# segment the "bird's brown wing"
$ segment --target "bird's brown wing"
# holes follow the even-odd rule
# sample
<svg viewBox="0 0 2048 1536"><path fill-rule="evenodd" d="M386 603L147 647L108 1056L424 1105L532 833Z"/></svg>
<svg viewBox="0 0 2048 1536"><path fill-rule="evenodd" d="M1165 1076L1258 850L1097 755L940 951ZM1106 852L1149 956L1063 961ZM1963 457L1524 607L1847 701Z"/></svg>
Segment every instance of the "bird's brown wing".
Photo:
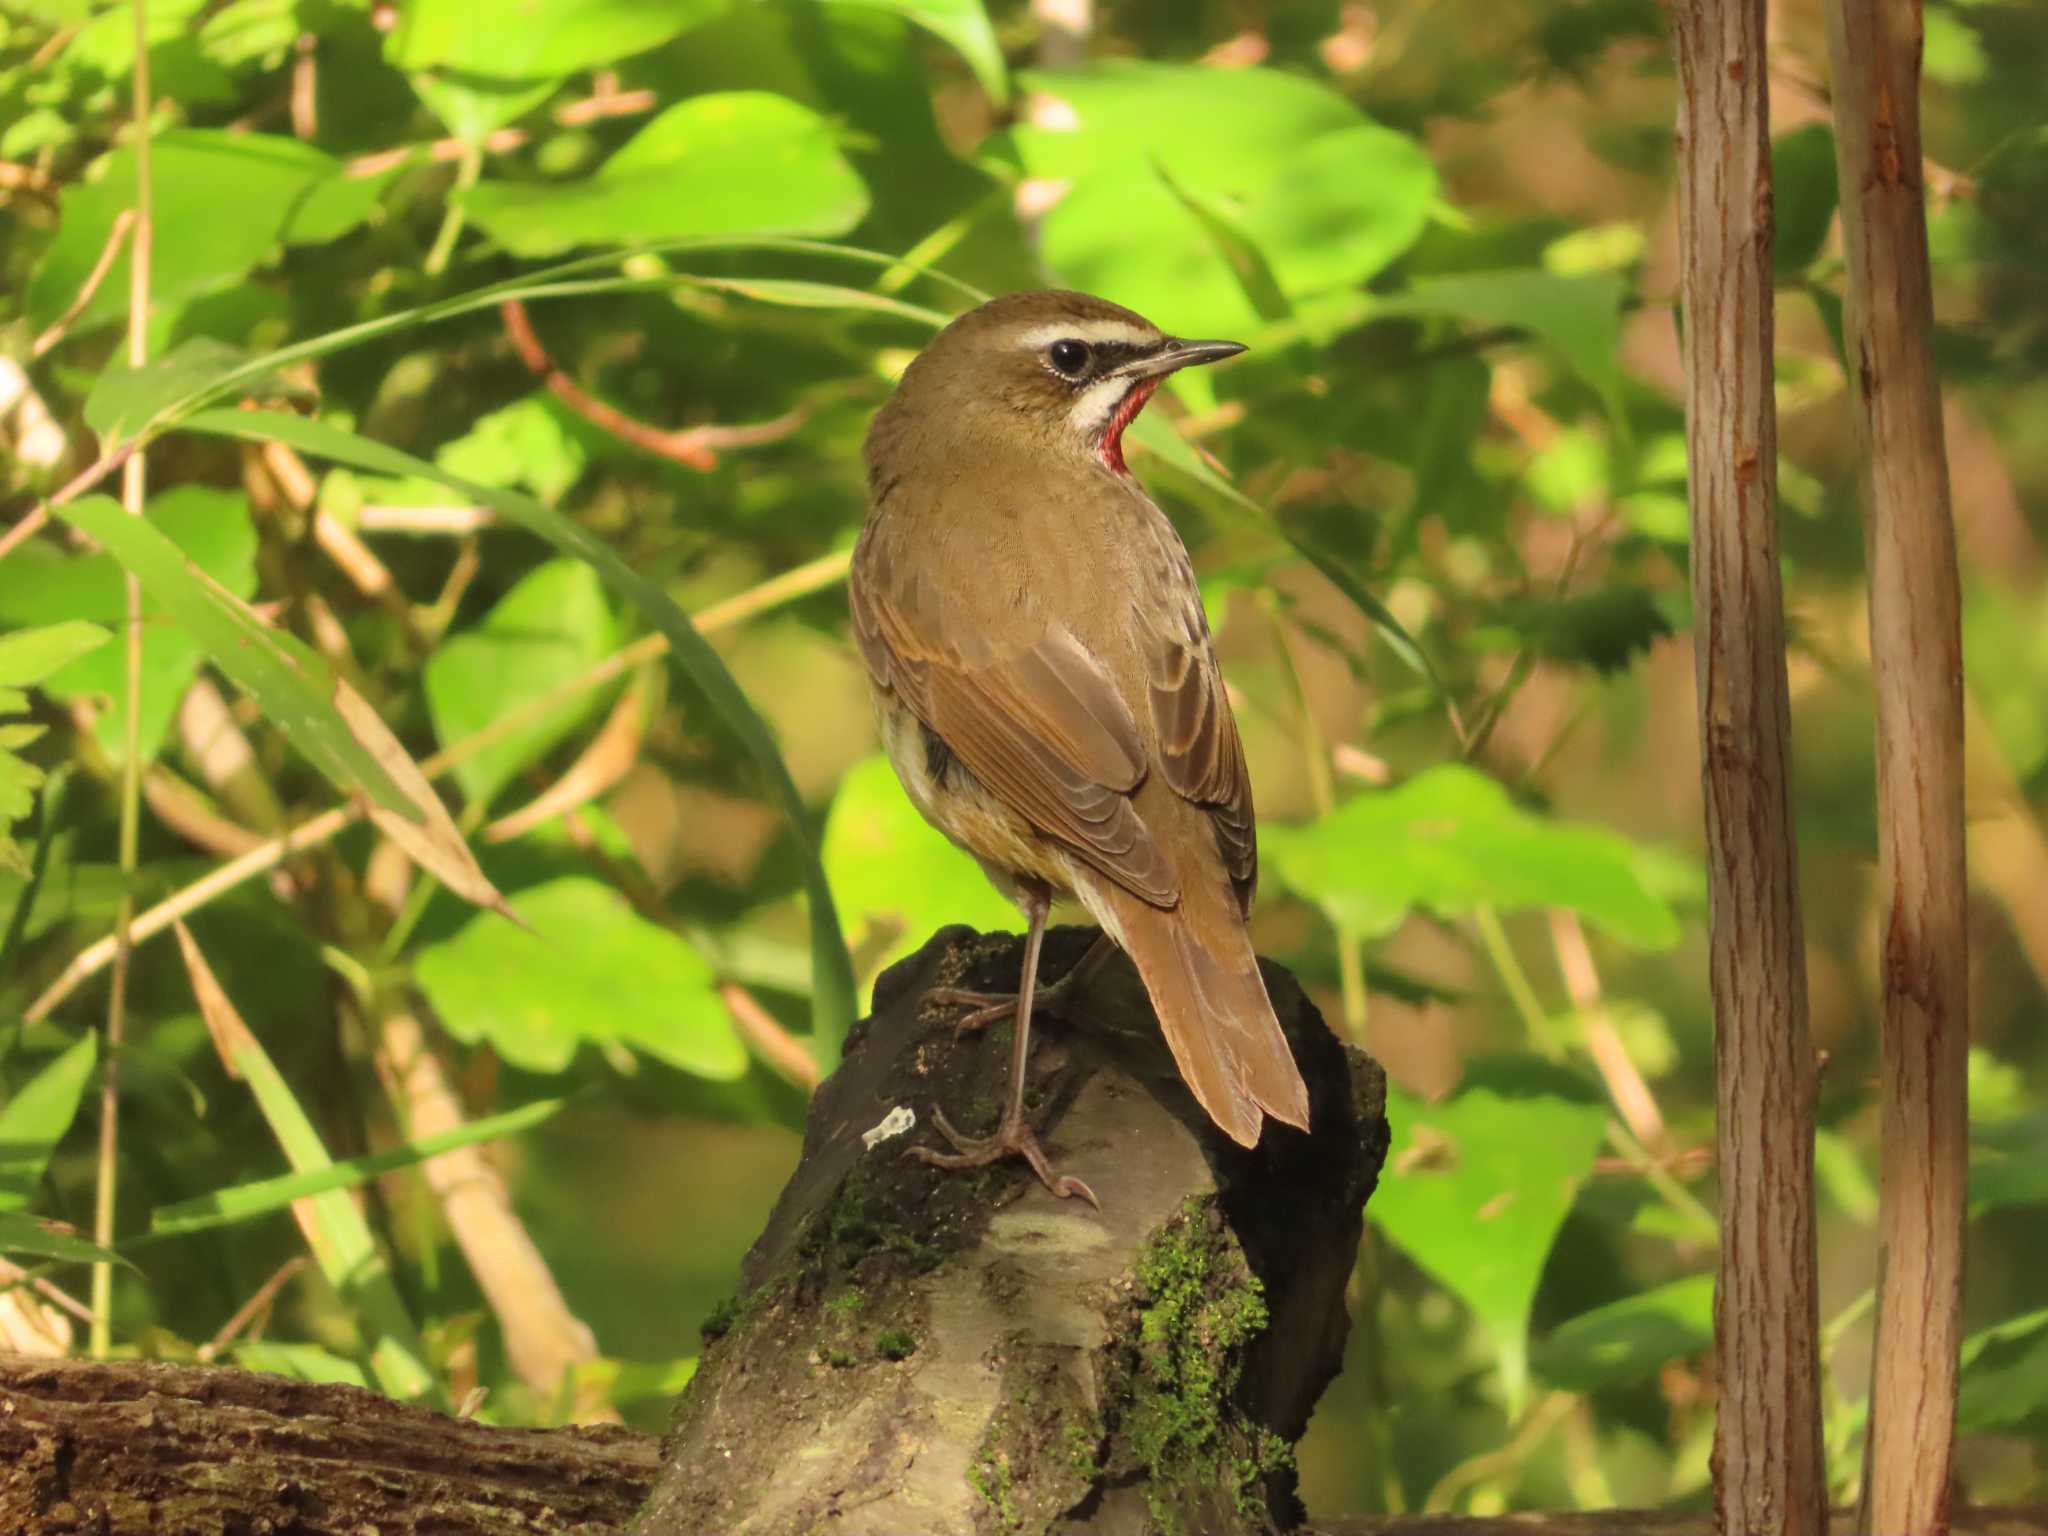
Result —
<svg viewBox="0 0 2048 1536"><path fill-rule="evenodd" d="M1249 912L1257 880L1256 828L1248 771L1191 568L1179 545L1162 546L1152 566L1152 600L1137 605L1151 629L1149 696L1164 778L1177 792L1207 809L1218 848L1243 912Z"/></svg>
<svg viewBox="0 0 2048 1536"><path fill-rule="evenodd" d="M1069 631L1055 623L1022 626L1015 616L954 612L924 573L899 571L887 540L863 539L849 596L857 642L875 681L893 691L987 789L1039 831L1139 898L1158 906L1171 906L1181 894L1174 869L1129 799L1149 769L1145 740L1107 673Z"/></svg>

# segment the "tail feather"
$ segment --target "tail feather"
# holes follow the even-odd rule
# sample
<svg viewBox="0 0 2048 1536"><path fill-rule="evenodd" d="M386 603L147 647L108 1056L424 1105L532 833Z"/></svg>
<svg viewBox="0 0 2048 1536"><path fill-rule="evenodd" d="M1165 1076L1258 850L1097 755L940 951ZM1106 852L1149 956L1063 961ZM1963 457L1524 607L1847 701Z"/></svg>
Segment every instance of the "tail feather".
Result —
<svg viewBox="0 0 2048 1536"><path fill-rule="evenodd" d="M1267 994L1236 902L1224 882L1189 882L1177 908L1163 910L1106 881L1078 880L1082 900L1137 966L1183 1079L1217 1125L1242 1146L1258 1143L1264 1113L1303 1130L1308 1128L1307 1090Z"/></svg>

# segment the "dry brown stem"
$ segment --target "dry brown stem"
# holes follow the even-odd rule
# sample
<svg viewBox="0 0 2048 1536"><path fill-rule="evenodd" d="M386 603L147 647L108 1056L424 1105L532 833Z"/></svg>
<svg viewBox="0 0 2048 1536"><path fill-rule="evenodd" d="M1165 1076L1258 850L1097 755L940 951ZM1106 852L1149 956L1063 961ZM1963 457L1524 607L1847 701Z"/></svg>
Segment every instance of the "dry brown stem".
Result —
<svg viewBox="0 0 2048 1536"><path fill-rule="evenodd" d="M1680 220L1695 651L1708 866L1722 1236L1714 1307L1722 1396L1714 1451L1716 1528L1730 1536L1818 1536L1827 1529L1826 1486L1820 1410L1813 1175L1813 1081L1790 781L1789 701L1776 526L1777 433L1773 395L1772 199L1763 0L1679 0L1671 7L1679 72Z"/></svg>
<svg viewBox="0 0 2048 1536"><path fill-rule="evenodd" d="M1876 696L1879 896L1884 914L1881 1047L1882 1105L1878 1313L1861 1529L1891 1536L1929 1536L1947 1529L1959 1351L1967 1132L1968 989L1960 595L1940 397L1931 355L1932 309L1918 104L1922 33L1919 0L1831 0L1827 13L1847 280L1845 338L1867 502L1871 648Z"/></svg>

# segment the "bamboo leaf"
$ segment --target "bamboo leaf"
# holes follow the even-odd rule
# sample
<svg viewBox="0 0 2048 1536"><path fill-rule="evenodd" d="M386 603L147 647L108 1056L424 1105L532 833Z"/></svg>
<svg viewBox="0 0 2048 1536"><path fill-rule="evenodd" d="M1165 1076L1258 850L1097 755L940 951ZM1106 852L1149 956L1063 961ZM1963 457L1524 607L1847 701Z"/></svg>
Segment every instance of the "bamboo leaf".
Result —
<svg viewBox="0 0 2048 1536"><path fill-rule="evenodd" d="M0 1109L0 1212L17 1212L27 1208L56 1147L73 1123L97 1058L97 1036L88 1033L52 1059Z"/></svg>
<svg viewBox="0 0 2048 1536"><path fill-rule="evenodd" d="M81 1237L67 1224L14 1211L0 1211L0 1253L48 1259L63 1263L117 1263L132 1270L134 1266L112 1250L101 1247Z"/></svg>
<svg viewBox="0 0 2048 1536"><path fill-rule="evenodd" d="M442 1393L426 1363L425 1347L363 1218L349 1197L338 1189L299 1199L292 1208L315 1260L330 1283L362 1309L365 1324L373 1339L371 1365L382 1388L395 1398L440 1400ZM300 1103L223 989L188 930L181 922L175 929L196 1000L229 1077L248 1083L267 1124L293 1167L301 1172L330 1172L335 1165Z"/></svg>

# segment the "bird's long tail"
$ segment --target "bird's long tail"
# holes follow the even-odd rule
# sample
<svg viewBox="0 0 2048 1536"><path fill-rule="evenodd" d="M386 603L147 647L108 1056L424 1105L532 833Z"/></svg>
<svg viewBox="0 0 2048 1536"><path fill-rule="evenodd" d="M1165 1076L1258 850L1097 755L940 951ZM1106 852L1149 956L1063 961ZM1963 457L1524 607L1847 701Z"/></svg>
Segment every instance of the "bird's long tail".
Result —
<svg viewBox="0 0 2048 1536"><path fill-rule="evenodd" d="M1259 1141L1263 1113L1304 1130L1308 1128L1308 1093L1265 989L1235 897L1224 881L1188 881L1179 906L1162 911L1105 879L1077 880L1083 901L1136 964L1183 1079L1220 1128L1247 1148Z"/></svg>

